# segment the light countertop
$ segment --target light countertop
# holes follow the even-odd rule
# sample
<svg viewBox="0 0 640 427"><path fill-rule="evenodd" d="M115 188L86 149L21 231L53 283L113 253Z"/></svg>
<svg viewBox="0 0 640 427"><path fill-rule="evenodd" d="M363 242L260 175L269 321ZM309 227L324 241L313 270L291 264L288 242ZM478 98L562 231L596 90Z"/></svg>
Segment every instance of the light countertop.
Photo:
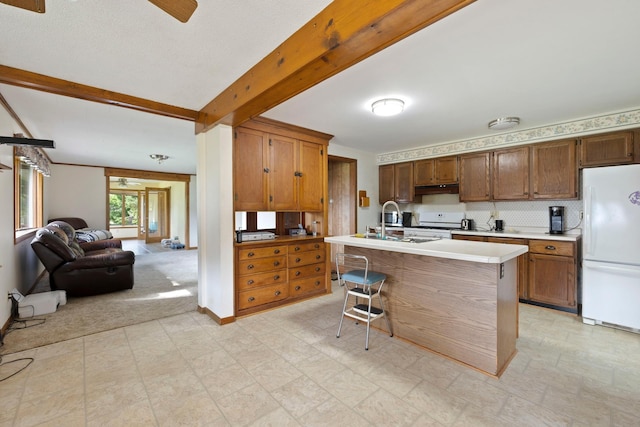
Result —
<svg viewBox="0 0 640 427"><path fill-rule="evenodd" d="M357 237L348 235L342 236L325 237L325 242L378 250L383 250L418 255L452 259L483 263L502 263L528 252L528 245L517 245L459 240L447 239L418 243Z"/></svg>
<svg viewBox="0 0 640 427"><path fill-rule="evenodd" d="M523 229L521 230L507 229L503 231L474 230L472 231L456 230L452 230L452 235L488 236L486 237L503 237L527 239L537 239L563 241L575 241L579 240L581 236L580 232L573 231L562 234L549 234L548 231L543 231L539 229Z"/></svg>

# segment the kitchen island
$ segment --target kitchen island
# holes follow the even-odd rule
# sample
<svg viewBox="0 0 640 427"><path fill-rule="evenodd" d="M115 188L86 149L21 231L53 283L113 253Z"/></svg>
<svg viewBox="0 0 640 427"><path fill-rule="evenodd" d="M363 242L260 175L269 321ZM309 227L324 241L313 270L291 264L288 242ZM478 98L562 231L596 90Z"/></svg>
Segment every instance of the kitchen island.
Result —
<svg viewBox="0 0 640 427"><path fill-rule="evenodd" d="M384 293L387 312L396 336L463 363L494 376L499 376L516 353L518 299L516 280L517 269L516 258L528 251L527 246L445 239L418 243L346 236L326 237L325 242L344 245L344 252L368 256L370 268L388 275Z"/></svg>

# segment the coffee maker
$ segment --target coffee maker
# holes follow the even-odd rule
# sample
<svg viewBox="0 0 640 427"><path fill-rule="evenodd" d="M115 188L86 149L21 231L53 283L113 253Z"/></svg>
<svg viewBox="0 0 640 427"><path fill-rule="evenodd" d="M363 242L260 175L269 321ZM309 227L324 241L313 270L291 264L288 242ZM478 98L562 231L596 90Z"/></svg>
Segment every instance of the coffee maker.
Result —
<svg viewBox="0 0 640 427"><path fill-rule="evenodd" d="M564 206L549 206L549 234L564 234Z"/></svg>

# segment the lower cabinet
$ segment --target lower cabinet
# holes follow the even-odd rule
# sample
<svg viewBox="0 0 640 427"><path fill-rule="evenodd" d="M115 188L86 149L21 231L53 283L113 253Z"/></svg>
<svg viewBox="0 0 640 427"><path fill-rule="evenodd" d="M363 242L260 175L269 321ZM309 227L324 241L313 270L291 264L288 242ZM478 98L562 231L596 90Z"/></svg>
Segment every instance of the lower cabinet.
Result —
<svg viewBox="0 0 640 427"><path fill-rule="evenodd" d="M322 294L327 292L326 246L322 240L308 241L300 243L249 246L236 247L236 276L235 280L236 300L236 315L249 314L290 302L294 300Z"/></svg>
<svg viewBox="0 0 640 427"><path fill-rule="evenodd" d="M480 241L486 241L496 243L521 244L529 246L529 252L518 257L518 294L521 302L542 305L578 314L577 293L577 277L579 242L535 239L523 239L504 237L490 237L467 235L453 235L454 239Z"/></svg>
<svg viewBox="0 0 640 427"><path fill-rule="evenodd" d="M531 240L529 244L529 291L528 300L563 308L569 311L577 313L577 286L576 273L577 267L576 244L572 242L545 240Z"/></svg>

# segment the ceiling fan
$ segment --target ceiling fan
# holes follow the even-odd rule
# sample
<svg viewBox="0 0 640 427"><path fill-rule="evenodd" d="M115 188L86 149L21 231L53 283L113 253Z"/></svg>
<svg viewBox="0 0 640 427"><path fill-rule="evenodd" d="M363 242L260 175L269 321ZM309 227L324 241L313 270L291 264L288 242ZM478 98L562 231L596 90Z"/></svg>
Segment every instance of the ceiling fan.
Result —
<svg viewBox="0 0 640 427"><path fill-rule="evenodd" d="M197 0L147 0L178 20L183 23L187 22L194 12L198 5ZM0 0L0 2L9 5L40 13L45 13L45 0Z"/></svg>

